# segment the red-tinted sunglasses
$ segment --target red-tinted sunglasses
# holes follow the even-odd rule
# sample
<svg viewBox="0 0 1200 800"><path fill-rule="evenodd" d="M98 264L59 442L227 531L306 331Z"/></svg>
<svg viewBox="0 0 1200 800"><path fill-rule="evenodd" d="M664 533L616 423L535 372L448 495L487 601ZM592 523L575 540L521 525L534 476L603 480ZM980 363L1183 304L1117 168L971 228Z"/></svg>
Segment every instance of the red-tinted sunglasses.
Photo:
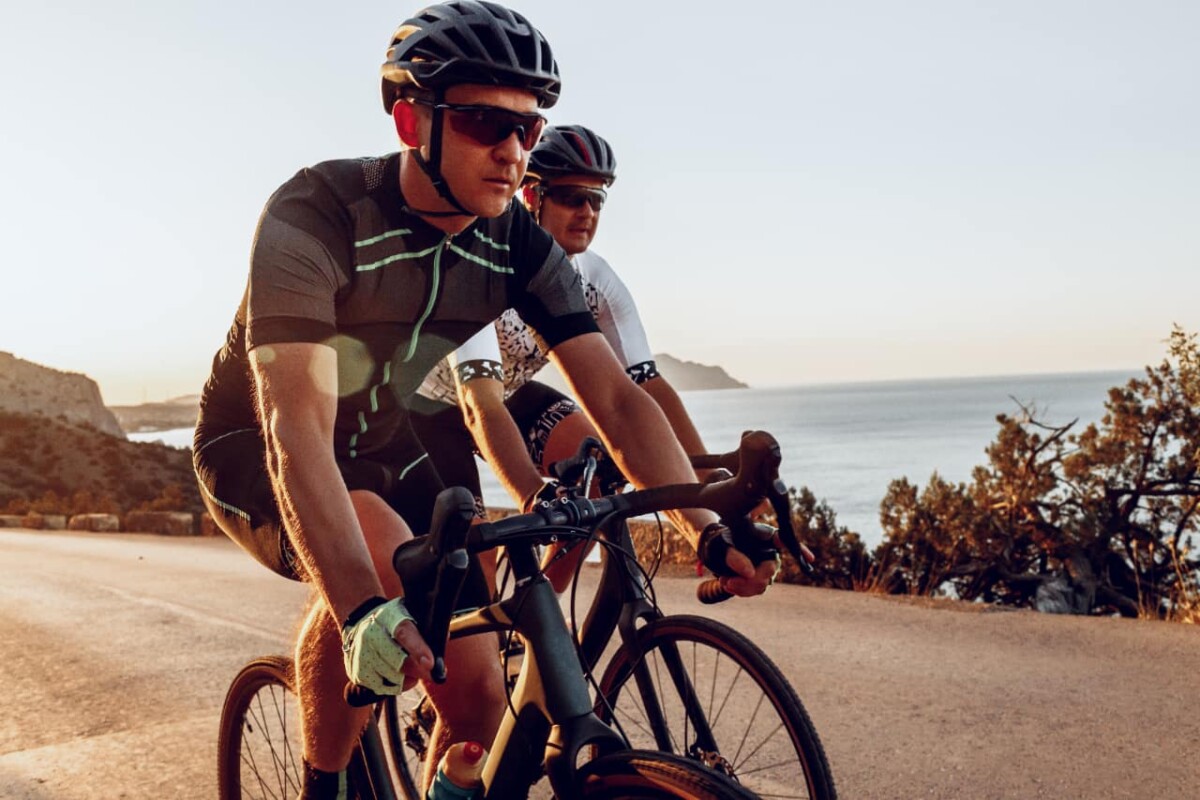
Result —
<svg viewBox="0 0 1200 800"><path fill-rule="evenodd" d="M562 206L573 209L581 209L585 203L591 206L592 211L598 213L604 205L607 195L603 189L576 185L559 185L543 187L540 191L543 196Z"/></svg>
<svg viewBox="0 0 1200 800"><path fill-rule="evenodd" d="M491 147L500 144L516 133L523 151L531 151L539 141L546 119L537 113L522 113L501 107L485 105L469 105L424 103L443 111L451 129L483 146Z"/></svg>

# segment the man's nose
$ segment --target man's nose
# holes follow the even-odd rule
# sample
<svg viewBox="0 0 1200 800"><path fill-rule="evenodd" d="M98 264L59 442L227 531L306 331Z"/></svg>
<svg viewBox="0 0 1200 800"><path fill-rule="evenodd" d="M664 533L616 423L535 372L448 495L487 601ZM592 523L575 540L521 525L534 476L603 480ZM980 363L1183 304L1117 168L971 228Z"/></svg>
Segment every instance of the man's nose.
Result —
<svg viewBox="0 0 1200 800"><path fill-rule="evenodd" d="M495 152L497 159L505 163L516 163L520 161L524 152L521 145L524 135L524 130L518 127L514 132L505 139L496 145Z"/></svg>

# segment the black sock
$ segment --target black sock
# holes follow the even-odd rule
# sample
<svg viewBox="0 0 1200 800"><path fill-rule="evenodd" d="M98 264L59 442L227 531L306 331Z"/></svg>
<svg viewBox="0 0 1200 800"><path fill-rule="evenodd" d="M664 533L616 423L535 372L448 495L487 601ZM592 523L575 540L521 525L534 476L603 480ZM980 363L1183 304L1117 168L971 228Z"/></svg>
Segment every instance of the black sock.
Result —
<svg viewBox="0 0 1200 800"><path fill-rule="evenodd" d="M347 786L346 771L328 772L316 768L303 759L303 785L299 800L346 800L349 795Z"/></svg>

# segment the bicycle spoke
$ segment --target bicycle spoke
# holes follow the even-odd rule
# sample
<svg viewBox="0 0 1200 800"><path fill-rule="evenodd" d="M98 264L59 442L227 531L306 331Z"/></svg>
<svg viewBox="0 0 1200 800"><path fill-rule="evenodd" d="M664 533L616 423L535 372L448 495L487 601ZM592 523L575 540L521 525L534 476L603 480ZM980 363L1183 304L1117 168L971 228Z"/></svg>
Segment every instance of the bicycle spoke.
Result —
<svg viewBox="0 0 1200 800"><path fill-rule="evenodd" d="M734 780L763 798L826 798L834 796L823 757L811 759L798 737L811 731L811 725L787 683L778 686L778 672L768 659L735 631L713 621L688 617L678 621L665 618L643 634L642 661L617 662L605 684L623 724L659 745L652 726L646 730L654 707L642 708L640 704L651 700L650 686L672 721L663 740L671 743L672 751Z"/></svg>
<svg viewBox="0 0 1200 800"><path fill-rule="evenodd" d="M292 775L298 775L288 732L288 719L286 703L286 693L275 687L271 687L271 696L282 735L282 757L272 743L271 754L275 763L277 774L280 779L280 787L284 797L287 797L289 788L295 788L298 796L300 786L292 779ZM293 769L289 772L289 765Z"/></svg>
<svg viewBox="0 0 1200 800"><path fill-rule="evenodd" d="M648 714L642 705L638 702L639 696L636 692L630 691L625 693L634 709L638 712L645 724L642 724L635 719L626 720L626 724L631 724L654 739ZM618 697L618 704L621 702Z"/></svg>
<svg viewBox="0 0 1200 800"><path fill-rule="evenodd" d="M275 719L281 719L279 706L274 687L265 687L254 697L253 706L247 710L250 717L258 724L261 741L267 746L267 753L271 758L271 765L276 784L282 797L287 798L287 782L286 769L278 755L272 735L272 728L268 721L268 711L264 707L262 696L263 691L270 691L272 703L275 707ZM264 791L268 791L265 786L265 782L254 757L253 751L259 749L254 744L246 743L251 750L250 756L254 764L255 775ZM271 796L276 797L275 793L271 791Z"/></svg>
<svg viewBox="0 0 1200 800"><path fill-rule="evenodd" d="M759 698L749 723L746 727L733 758L732 762L737 763L748 736L753 727L763 703L766 699L766 695L762 694Z"/></svg>
<svg viewBox="0 0 1200 800"><path fill-rule="evenodd" d="M785 760L771 764L769 764L742 772L738 772L739 776L755 774L766 770L789 766L793 762L789 760Z"/></svg>
<svg viewBox="0 0 1200 800"><path fill-rule="evenodd" d="M273 799L276 795L268 788L254 756L254 750L243 738L241 757L241 761L249 766L252 774L264 795L270 794ZM252 702L259 707L259 713L255 714L253 707L247 709L247 717L244 729L253 735L254 729L250 722L255 721L261 731L265 728L264 717L261 710L261 701L257 694Z"/></svg>
<svg viewBox="0 0 1200 800"><path fill-rule="evenodd" d="M734 690L745 671L739 665L738 672L734 674L732 681L731 681L723 699L720 707L717 711L716 716L712 718L711 725L715 727L718 723L732 695ZM720 661L721 657L718 653L717 661Z"/></svg>
<svg viewBox="0 0 1200 800"><path fill-rule="evenodd" d="M735 758L735 768L741 775L741 766L749 762L771 739L778 731L784 728L784 723L781 721L756 747L747 754L745 758L738 761ZM748 770L747 773L752 772L759 771L763 768L759 768L754 770ZM781 762L778 766L782 766L785 762Z"/></svg>
<svg viewBox="0 0 1200 800"><path fill-rule="evenodd" d="M290 797L298 797L300 792L299 769L289 733L289 692L283 687L276 684L266 684L258 688L243 710L238 760L243 777L244 791L250 791L256 784L259 797L272 800L286 800Z"/></svg>

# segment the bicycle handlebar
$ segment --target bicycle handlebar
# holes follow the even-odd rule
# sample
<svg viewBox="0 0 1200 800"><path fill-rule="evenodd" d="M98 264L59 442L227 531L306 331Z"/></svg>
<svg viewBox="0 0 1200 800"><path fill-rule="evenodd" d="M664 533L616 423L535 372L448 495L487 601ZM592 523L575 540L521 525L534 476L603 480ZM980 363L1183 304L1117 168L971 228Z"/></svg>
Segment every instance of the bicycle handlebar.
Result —
<svg viewBox="0 0 1200 800"><path fill-rule="evenodd" d="M405 589L405 603L435 656L434 681L445 681L444 654L450 620L466 573L467 553L479 553L503 544L506 538L529 534L541 528L553 526L584 526L614 514L629 517L682 508L708 508L728 522L742 521L765 498L769 499L778 519L780 540L803 567L812 570L793 531L785 486L779 479L780 448L772 435L761 430L744 433L738 449L725 455L691 457L696 468L726 468L735 473L731 477L711 483L676 484L590 499L585 496L562 497L541 504L532 512L474 525L474 501L469 491L457 486L438 494L429 535L405 543L396 550L392 563ZM703 603L716 603L733 596L721 587L719 577L701 583L697 593ZM381 699L368 689L348 684L345 698L352 705L368 705ZM584 439L576 459L595 457L588 449L601 447L594 439Z"/></svg>

